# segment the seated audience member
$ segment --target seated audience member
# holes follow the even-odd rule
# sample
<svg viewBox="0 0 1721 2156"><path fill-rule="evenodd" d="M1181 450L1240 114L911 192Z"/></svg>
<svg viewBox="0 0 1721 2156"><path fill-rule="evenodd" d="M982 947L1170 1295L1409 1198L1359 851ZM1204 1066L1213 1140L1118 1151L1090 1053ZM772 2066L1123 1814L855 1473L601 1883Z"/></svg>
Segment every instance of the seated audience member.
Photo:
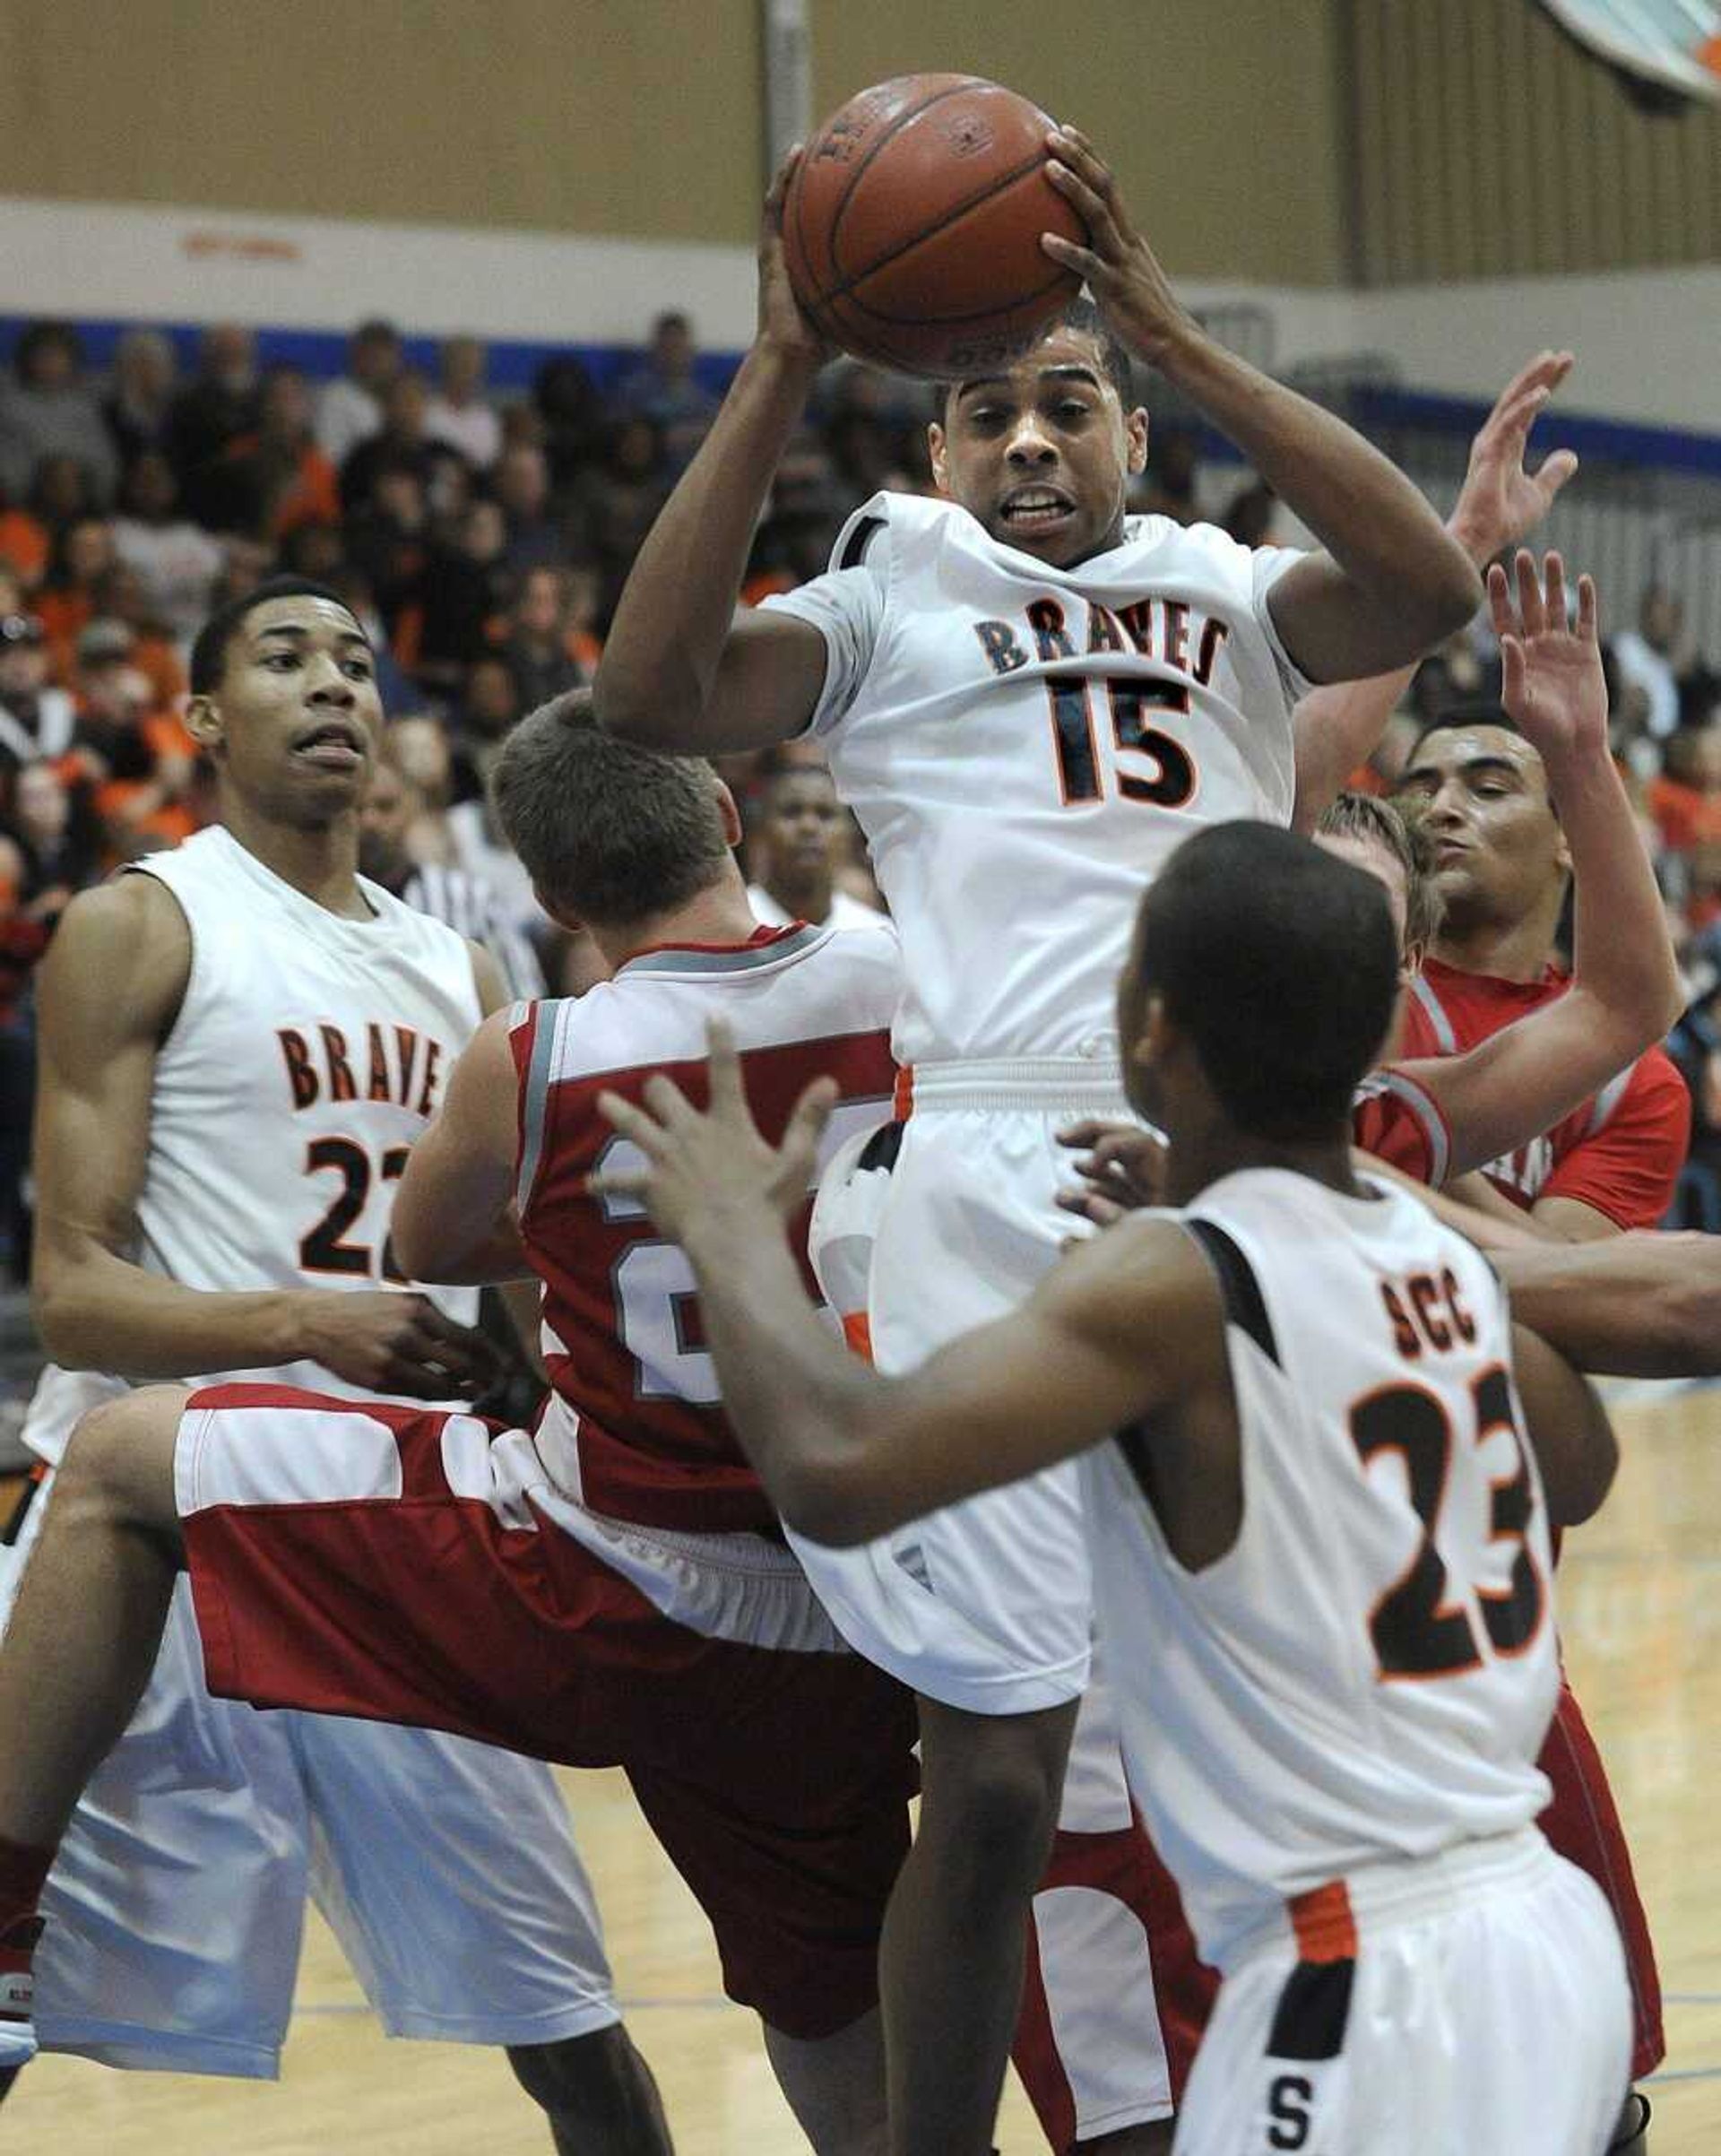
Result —
<svg viewBox="0 0 1721 2156"><path fill-rule="evenodd" d="M104 517L85 515L66 525L56 534L45 578L35 597L35 610L46 628L54 671L62 679L70 671L75 638L95 615L95 591L117 561L112 526Z"/></svg>
<svg viewBox="0 0 1721 2156"><path fill-rule="evenodd" d="M402 369L392 381L382 397L382 424L351 451L339 469L339 493L343 510L350 515L373 500L377 476L386 469L411 468L419 478L428 505L435 502L438 473L450 463L464 468L459 452L431 437L428 430L430 394L423 375L413 369Z"/></svg>
<svg viewBox="0 0 1721 2156"><path fill-rule="evenodd" d="M77 644L78 716L68 761L90 782L110 853L119 861L134 855L146 841L172 844L190 836L197 825L187 802L197 751L176 713L153 706L149 677L133 662L133 638L125 623L96 620L82 632Z"/></svg>
<svg viewBox="0 0 1721 2156"><path fill-rule="evenodd" d="M45 572L50 544L48 527L26 507L8 493L4 482L0 481L0 575L17 581L21 591L36 587ZM17 611L18 604L0 606L0 611Z"/></svg>
<svg viewBox="0 0 1721 2156"><path fill-rule="evenodd" d="M259 396L255 339L250 328L228 322L209 326L200 341L197 377L175 399L169 421L169 453L180 480L182 502L187 514L205 526L219 527L222 515L226 461L234 441L256 429Z"/></svg>
<svg viewBox="0 0 1721 2156"><path fill-rule="evenodd" d="M429 436L452 446L478 472L487 471L496 461L502 446L501 422L485 391L487 355L483 342L475 337L463 335L445 339L439 351L438 386L429 403L427 424Z"/></svg>
<svg viewBox="0 0 1721 2156"><path fill-rule="evenodd" d="M439 692L456 693L463 684L466 670L476 660L494 651L505 634L513 584L506 561L506 533L503 514L497 503L482 498L469 504L452 539L428 547L415 593L411 620L402 622L397 642L402 657L415 677Z"/></svg>
<svg viewBox="0 0 1721 2156"><path fill-rule="evenodd" d="M50 552L54 541L73 523L101 516L101 505L87 463L74 455L56 452L41 458L35 468L27 503L29 514L47 534Z"/></svg>
<svg viewBox="0 0 1721 2156"><path fill-rule="evenodd" d="M546 981L536 953L484 879L467 870L415 859L412 839L424 822L425 802L393 753L390 739L385 738L360 812L359 866L361 872L406 904L437 919L489 950L501 968L512 996L525 1000L543 996Z"/></svg>
<svg viewBox="0 0 1721 2156"><path fill-rule="evenodd" d="M58 454L74 458L88 472L98 499L110 499L117 476L117 459L94 392L83 382L83 348L76 332L63 323L40 321L27 325L17 342L9 379L0 380L0 483L14 499L27 492L35 469L43 459Z"/></svg>
<svg viewBox="0 0 1721 2156"><path fill-rule="evenodd" d="M454 794L452 753L445 729L439 719L426 713L410 713L390 723L387 738L389 754L415 793L420 810L408 839L413 859L420 862L452 863L455 857L454 844L447 826L447 813Z"/></svg>
<svg viewBox="0 0 1721 2156"><path fill-rule="evenodd" d="M14 613L0 617L0 775L39 758L56 759L70 748L76 715L74 701L69 691L49 681L49 658L44 625L34 614Z"/></svg>
<svg viewBox="0 0 1721 2156"><path fill-rule="evenodd" d="M1618 677L1627 723L1643 730L1656 741L1663 741L1676 730L1681 717L1678 659L1683 620L1682 608L1677 597L1657 585L1649 585L1642 594L1637 628L1623 631L1612 640L1611 654Z"/></svg>
<svg viewBox="0 0 1721 2156"><path fill-rule="evenodd" d="M492 476L491 491L503 514L506 528L506 567L516 580L532 568L565 562L568 552L566 534L551 510L549 465L541 449L518 443L503 450Z"/></svg>
<svg viewBox="0 0 1721 2156"><path fill-rule="evenodd" d="M851 847L850 825L828 771L817 764L792 763L777 769L766 778L757 819L750 827L746 848L752 875L747 892L756 917L768 925L780 926L797 920L842 930L878 927L881 912L840 888L837 879Z"/></svg>
<svg viewBox="0 0 1721 2156"><path fill-rule="evenodd" d="M403 609L417 602L430 549L429 515L421 474L414 460L386 461L376 471L369 504L348 516L344 528L347 560L363 573L374 593L378 607L392 633Z"/></svg>
<svg viewBox="0 0 1721 2156"><path fill-rule="evenodd" d="M668 310L656 316L644 363L623 377L616 391L615 404L623 414L647 419L659 432L671 473L678 473L688 465L716 412L720 399L696 378L696 345L688 316L679 310Z"/></svg>
<svg viewBox="0 0 1721 2156"><path fill-rule="evenodd" d="M499 652L479 656L467 670L462 697L449 722L456 803L469 801L483 794L492 758L505 737L525 713L520 688L507 660Z"/></svg>
<svg viewBox="0 0 1721 2156"><path fill-rule="evenodd" d="M188 677L181 645L164 630L137 570L120 559L93 586L93 619L123 622L131 631L134 640L130 662L149 678L154 706L166 709L179 709L188 692ZM218 556L217 576L224 572L225 550Z"/></svg>
<svg viewBox="0 0 1721 2156"><path fill-rule="evenodd" d="M279 541L305 524L339 524L342 506L335 468L314 438L310 390L300 370L290 366L273 366L265 372L260 388L256 429L235 438L227 451L223 478L223 527Z"/></svg>
<svg viewBox="0 0 1721 2156"><path fill-rule="evenodd" d="M141 452L125 472L117 510L110 528L117 561L136 573L149 615L174 639L186 645L208 612L210 593L223 564L223 549L214 537L178 512L178 486L170 463L160 451L151 448Z"/></svg>
<svg viewBox="0 0 1721 2156"><path fill-rule="evenodd" d="M124 474L145 450L169 453L171 409L177 385L177 364L171 341L160 330L140 326L125 331L117 345L111 385L99 408Z"/></svg>
<svg viewBox="0 0 1721 2156"><path fill-rule="evenodd" d="M503 653L513 671L524 708L532 709L589 680L588 671L576 654L575 632L569 613L569 576L553 565L529 568L521 583L517 602L511 611L509 634Z"/></svg>
<svg viewBox="0 0 1721 2156"><path fill-rule="evenodd" d="M544 360L534 377L531 406L541 420L542 446L549 462L557 495L565 495L578 473L597 456L606 426L603 403L586 367L570 353L560 353Z"/></svg>
<svg viewBox="0 0 1721 2156"><path fill-rule="evenodd" d="M401 341L392 324L373 318L359 325L349 341L346 374L325 385L317 400L316 424L316 441L337 472L358 446L379 430L383 421L382 398L403 365Z"/></svg>
<svg viewBox="0 0 1721 2156"><path fill-rule="evenodd" d="M1717 711L1704 725L1673 733L1666 742L1663 772L1648 782L1644 799L1663 847L1675 855L1691 855L1701 845L1721 842L1721 711Z"/></svg>
<svg viewBox="0 0 1721 2156"><path fill-rule="evenodd" d="M660 431L649 420L637 417L624 420L610 431L601 463L581 476L570 497L570 518L579 553L597 563L603 579L602 611L608 616L639 547L664 503L669 485Z"/></svg>

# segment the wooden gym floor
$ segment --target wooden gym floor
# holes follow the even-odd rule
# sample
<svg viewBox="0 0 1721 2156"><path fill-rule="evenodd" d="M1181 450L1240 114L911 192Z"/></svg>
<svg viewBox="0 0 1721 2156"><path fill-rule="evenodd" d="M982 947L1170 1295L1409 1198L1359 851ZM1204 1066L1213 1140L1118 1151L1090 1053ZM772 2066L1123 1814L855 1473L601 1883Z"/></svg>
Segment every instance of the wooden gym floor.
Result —
<svg viewBox="0 0 1721 2156"><path fill-rule="evenodd" d="M1721 1390L1656 1394L1642 1388L1622 1393L1615 1412L1625 1455L1620 1483L1598 1521L1572 1538L1562 1570L1561 1609L1570 1667L1614 1778L1660 1953L1671 2054L1656 2087L1655 2156L1710 2156L1721 2141ZM314 1921L280 2085L112 2073L74 2059L44 2059L29 2069L0 2115L0 2145L63 2156L546 2156L548 2137L498 2055L435 2044L385 2045L327 1935ZM711 1947L696 1908L650 1840L618 1776L568 1777L576 1831L602 1901L617 1975L633 2031L659 2074L682 2156L789 2156L804 2146L775 2092L750 2019L722 2000ZM1023 2156L1043 2146L1018 2091L1010 2089L999 2134L1006 2156Z"/></svg>

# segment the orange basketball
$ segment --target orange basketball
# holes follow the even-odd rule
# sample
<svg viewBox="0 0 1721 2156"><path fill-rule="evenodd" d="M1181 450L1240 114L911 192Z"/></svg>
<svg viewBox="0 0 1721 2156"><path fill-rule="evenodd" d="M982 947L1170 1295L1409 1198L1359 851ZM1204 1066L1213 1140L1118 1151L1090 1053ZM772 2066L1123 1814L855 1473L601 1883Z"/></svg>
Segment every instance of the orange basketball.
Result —
<svg viewBox="0 0 1721 2156"><path fill-rule="evenodd" d="M1079 289L1079 278L1051 261L1039 243L1047 230L1085 245L1085 228L1046 176L1048 117L1026 99L980 77L930 74L897 78L862 91L824 124L807 146L784 203L783 233L787 267L797 298L821 333L857 357L878 365L932 377L962 378L1010 360Z"/></svg>

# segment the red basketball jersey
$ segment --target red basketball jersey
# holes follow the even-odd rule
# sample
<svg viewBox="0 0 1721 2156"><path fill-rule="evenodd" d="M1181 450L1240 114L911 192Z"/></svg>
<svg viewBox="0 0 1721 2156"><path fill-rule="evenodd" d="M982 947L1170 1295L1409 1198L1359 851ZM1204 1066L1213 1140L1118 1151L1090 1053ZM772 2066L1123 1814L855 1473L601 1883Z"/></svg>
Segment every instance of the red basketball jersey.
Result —
<svg viewBox="0 0 1721 2156"><path fill-rule="evenodd" d="M637 1100L653 1074L667 1074L697 1106L706 1102L706 1023L725 1017L741 1051L748 1101L763 1136L775 1143L804 1088L818 1076L835 1077L842 1094L824 1141L826 1154L855 1129L886 1118L895 1072L888 1030L902 986L896 939L886 924L843 934L800 925L762 930L745 946L661 946L638 954L583 998L520 1006L510 1033L520 1087L519 1211L524 1245L543 1288L541 1345L553 1390L538 1430L539 1448L553 1480L595 1513L653 1528L693 1532L775 1531L775 1518L722 1416L713 1364L704 1345L692 1271L680 1249L659 1237L638 1200L590 1195L585 1179L635 1153L596 1109L603 1090ZM804 1250L805 1215L794 1231Z"/></svg>

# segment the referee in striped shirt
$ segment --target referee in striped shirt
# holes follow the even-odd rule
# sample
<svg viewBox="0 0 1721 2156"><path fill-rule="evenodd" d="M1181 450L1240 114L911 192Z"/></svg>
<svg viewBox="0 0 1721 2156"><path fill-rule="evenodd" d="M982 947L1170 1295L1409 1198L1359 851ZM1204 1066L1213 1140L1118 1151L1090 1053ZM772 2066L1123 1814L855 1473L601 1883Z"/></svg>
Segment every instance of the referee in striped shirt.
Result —
<svg viewBox="0 0 1721 2156"><path fill-rule="evenodd" d="M360 816L359 870L410 906L432 916L489 950L497 962L514 998L529 1000L545 996L547 986L541 963L529 938L507 913L490 885L462 869L414 862L407 849L407 831L424 808L417 792L384 749L376 757Z"/></svg>

